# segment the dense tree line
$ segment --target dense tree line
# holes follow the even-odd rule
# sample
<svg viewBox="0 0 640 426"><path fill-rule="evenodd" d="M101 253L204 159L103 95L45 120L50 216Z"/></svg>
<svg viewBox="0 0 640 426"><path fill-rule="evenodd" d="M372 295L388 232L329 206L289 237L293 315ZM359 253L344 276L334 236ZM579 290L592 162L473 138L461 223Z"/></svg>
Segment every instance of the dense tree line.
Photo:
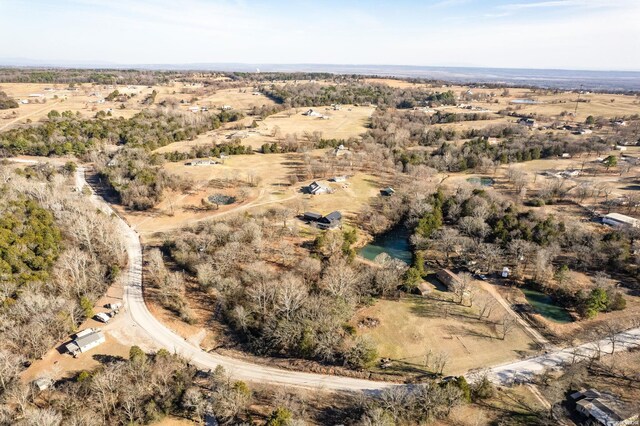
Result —
<svg viewBox="0 0 640 426"><path fill-rule="evenodd" d="M0 91L0 110L10 109L14 108L18 108L18 103L13 99L7 95L4 91Z"/></svg>
<svg viewBox="0 0 640 426"><path fill-rule="evenodd" d="M50 425L68 424L79 425L148 424L157 422L169 414L181 415L198 421L202 420L213 393L206 388L212 386L225 387L222 378L220 386L215 379L206 387L196 385L196 370L184 359L165 350L148 355L135 346L130 349L129 359L115 357L92 371L83 371L68 379L55 383L55 390L38 391L30 384L12 383L0 409L0 424ZM229 392L233 392L232 386L227 386Z"/></svg>
<svg viewBox="0 0 640 426"><path fill-rule="evenodd" d="M276 85L261 87L261 91L267 96L276 102L291 107L304 107L337 104L356 104L371 103L381 106L386 106L404 109L411 108L420 105L434 104L443 105L453 105L457 102L452 91L442 92L436 92L421 88L409 88L405 89L393 88L387 85L353 82L347 84L327 85L322 85L315 83Z"/></svg>
<svg viewBox="0 0 640 426"><path fill-rule="evenodd" d="M249 146L231 142L231 143L213 144L209 146L203 145L199 145L191 148L189 152L180 152L176 151L172 152L164 153L164 158L168 161L175 162L195 158L205 158L214 157L219 158L223 155L234 155L253 154L253 149Z"/></svg>
<svg viewBox="0 0 640 426"><path fill-rule="evenodd" d="M120 70L70 69L65 69L57 68L53 69L39 68L0 68L0 82L27 83L73 84L88 83L92 83L104 85L123 84L149 85L162 84L183 77L185 73L179 72L144 70Z"/></svg>
<svg viewBox="0 0 640 426"><path fill-rule="evenodd" d="M50 180L39 180L37 171L25 176L0 166L2 204L0 211L0 339L3 343L0 349L0 364L9 369L0 371L0 397L7 390L27 361L40 357L89 315L94 302L116 278L125 261L124 248L114 221L91 207L82 194L70 192L66 178L62 173L49 174Z"/></svg>
<svg viewBox="0 0 640 426"><path fill-rule="evenodd" d="M152 150L170 143L194 138L199 134L218 128L224 122L236 121L242 117L242 113L225 111L218 114L186 114L157 110L145 110L128 119L122 118L106 119L102 118L92 119L85 119L68 111L58 114L52 111L47 122L39 125L11 130L0 134L0 156L23 155L35 155L44 156L72 154L81 156L104 144L112 144L127 145L131 147L143 147Z"/></svg>

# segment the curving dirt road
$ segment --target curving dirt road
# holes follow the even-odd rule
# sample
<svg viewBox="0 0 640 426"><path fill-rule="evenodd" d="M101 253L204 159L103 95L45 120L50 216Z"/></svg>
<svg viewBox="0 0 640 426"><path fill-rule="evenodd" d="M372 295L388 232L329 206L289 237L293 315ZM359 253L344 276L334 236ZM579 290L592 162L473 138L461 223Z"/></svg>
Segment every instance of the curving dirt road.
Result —
<svg viewBox="0 0 640 426"><path fill-rule="evenodd" d="M259 365L213 353L208 353L193 345L169 329L152 315L144 302L142 290L142 249L138 234L117 215L118 223L126 242L129 266L124 298L124 303L127 314L135 325L151 339L156 347L180 354L202 369L212 369L221 364L233 377L244 380L289 386L320 389L357 391L362 390L377 390L398 385L393 383L380 382L344 377L291 371ZM102 198L93 193L89 199L99 209L108 214L116 214ZM78 167L75 178L76 188L79 192L86 184L83 167Z"/></svg>

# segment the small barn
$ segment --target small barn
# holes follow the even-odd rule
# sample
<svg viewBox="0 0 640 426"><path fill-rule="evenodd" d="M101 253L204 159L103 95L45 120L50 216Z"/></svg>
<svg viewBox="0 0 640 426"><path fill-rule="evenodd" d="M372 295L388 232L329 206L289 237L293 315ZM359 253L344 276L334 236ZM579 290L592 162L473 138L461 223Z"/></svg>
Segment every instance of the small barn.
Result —
<svg viewBox="0 0 640 426"><path fill-rule="evenodd" d="M321 214L313 212L305 212L303 215L303 219L309 222L316 222L320 220L323 216Z"/></svg>
<svg viewBox="0 0 640 426"><path fill-rule="evenodd" d="M454 273L448 269L440 269L436 274L437 279L442 282L446 286L448 290L452 291L455 287L460 281L459 277Z"/></svg>
<svg viewBox="0 0 640 426"><path fill-rule="evenodd" d="M535 120L531 118L520 118L517 123L521 125L522 125L533 128L538 126Z"/></svg>
<svg viewBox="0 0 640 426"><path fill-rule="evenodd" d="M625 215L617 213L609 213L602 218L602 223L615 227L623 228L628 227L634 228L639 227L640 221L632 217Z"/></svg>

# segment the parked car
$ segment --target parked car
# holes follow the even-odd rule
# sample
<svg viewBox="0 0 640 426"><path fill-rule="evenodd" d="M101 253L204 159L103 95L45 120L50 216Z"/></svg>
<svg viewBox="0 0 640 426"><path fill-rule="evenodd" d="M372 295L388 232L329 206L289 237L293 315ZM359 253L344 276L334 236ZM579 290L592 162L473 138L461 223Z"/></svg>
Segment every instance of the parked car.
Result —
<svg viewBox="0 0 640 426"><path fill-rule="evenodd" d="M108 323L110 321L111 317L110 315L106 313L100 312L101 313L97 313L94 317L96 320L104 323Z"/></svg>
<svg viewBox="0 0 640 426"><path fill-rule="evenodd" d="M105 308L113 310L118 310L122 307L122 303L109 303L104 306Z"/></svg>
<svg viewBox="0 0 640 426"><path fill-rule="evenodd" d="M476 275L478 279L485 281L488 279L486 275L482 274L478 274Z"/></svg>

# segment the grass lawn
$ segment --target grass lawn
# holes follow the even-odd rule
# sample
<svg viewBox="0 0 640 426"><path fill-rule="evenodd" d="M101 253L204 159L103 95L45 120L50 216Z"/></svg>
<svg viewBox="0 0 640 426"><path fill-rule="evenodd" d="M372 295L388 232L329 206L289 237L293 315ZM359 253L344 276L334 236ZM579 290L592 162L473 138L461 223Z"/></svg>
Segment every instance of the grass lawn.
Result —
<svg viewBox="0 0 640 426"><path fill-rule="evenodd" d="M495 308L489 321L476 319L475 308L462 307L450 302L415 296L407 296L398 301L388 300L380 300L374 306L366 308L359 313L359 318L369 317L378 319L381 323L375 328L358 328L359 333L370 336L377 345L379 356L391 358L396 366L405 372L426 373L424 365L426 353L430 350L434 353L447 352L450 360L444 370L444 374L461 374L471 369L487 367L523 357L532 354L535 346L531 338L520 327L516 328L503 341L498 337L499 329L495 324L505 312L500 307ZM448 293L435 292L442 297Z"/></svg>

